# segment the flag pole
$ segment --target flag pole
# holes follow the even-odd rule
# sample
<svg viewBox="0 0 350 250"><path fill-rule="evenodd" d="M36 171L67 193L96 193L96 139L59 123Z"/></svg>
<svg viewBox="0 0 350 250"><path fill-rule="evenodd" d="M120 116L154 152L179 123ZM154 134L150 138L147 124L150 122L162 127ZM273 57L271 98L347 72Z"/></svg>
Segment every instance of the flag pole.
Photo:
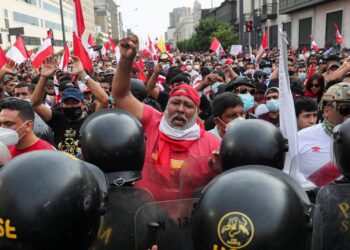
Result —
<svg viewBox="0 0 350 250"><path fill-rule="evenodd" d="M60 5L60 10L61 20L62 30L63 44L63 48L64 48L66 43L65 30L64 20L63 9L62 0L59 1Z"/></svg>

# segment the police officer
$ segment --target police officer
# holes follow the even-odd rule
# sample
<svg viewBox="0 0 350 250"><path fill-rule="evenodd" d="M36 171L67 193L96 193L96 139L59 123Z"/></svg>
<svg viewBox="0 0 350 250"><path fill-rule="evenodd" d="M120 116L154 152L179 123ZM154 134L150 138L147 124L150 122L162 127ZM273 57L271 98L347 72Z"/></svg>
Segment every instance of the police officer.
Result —
<svg viewBox="0 0 350 250"><path fill-rule="evenodd" d="M80 131L82 154L82 158L86 161L96 165L107 175L110 185L119 186L130 186L136 181L141 179L141 173L144 162L145 154L145 137L141 123L137 119L127 112L120 110L104 110L90 115L83 124Z"/></svg>
<svg viewBox="0 0 350 250"><path fill-rule="evenodd" d="M312 250L344 249L348 249L350 242L349 232L350 226L350 166L350 160L349 156L350 152L350 120L348 119L341 125L335 128L335 132L333 135L333 148L336 164L343 176L341 180L332 183L320 189L316 198L316 205L314 219L314 225L312 245Z"/></svg>
<svg viewBox="0 0 350 250"><path fill-rule="evenodd" d="M237 122L233 122L233 124L229 126L228 130L223 138L220 150L220 156L222 168L223 171L240 166L255 164L268 166L282 170L284 166L285 155L288 150L288 141L284 138L279 129L270 123L262 120L250 119L252 120L245 120Z"/></svg>
<svg viewBox="0 0 350 250"><path fill-rule="evenodd" d="M192 227L194 250L210 249L217 250L242 249L259 250L263 249L276 250L301 250L306 249L307 236L310 220L309 212L310 203L305 193L295 180L279 170L264 166L244 166L223 173L210 182L204 191L200 200L194 210Z"/></svg>
<svg viewBox="0 0 350 250"><path fill-rule="evenodd" d="M104 213L107 194L107 181L102 171L92 165L73 158L65 153L54 151L36 151L17 157L2 167L0 174L0 249L13 250L17 249L34 250L59 250L63 249L72 250L87 250L95 238L100 224L100 216Z"/></svg>

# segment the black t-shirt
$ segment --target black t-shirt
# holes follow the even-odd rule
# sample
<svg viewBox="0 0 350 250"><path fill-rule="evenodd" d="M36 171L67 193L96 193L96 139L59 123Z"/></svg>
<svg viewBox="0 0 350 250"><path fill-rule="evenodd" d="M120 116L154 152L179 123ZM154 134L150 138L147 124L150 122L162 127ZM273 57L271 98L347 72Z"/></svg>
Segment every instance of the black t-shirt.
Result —
<svg viewBox="0 0 350 250"><path fill-rule="evenodd" d="M70 122L66 117L62 111L53 111L52 119L47 124L53 129L54 133L54 142L57 149L64 152L74 155L78 154L81 150L79 144L79 131L85 119L85 118L75 122Z"/></svg>
<svg viewBox="0 0 350 250"><path fill-rule="evenodd" d="M163 91L161 91L158 96L158 99L156 100L161 106L162 111L164 111L166 109L169 98L169 92Z"/></svg>

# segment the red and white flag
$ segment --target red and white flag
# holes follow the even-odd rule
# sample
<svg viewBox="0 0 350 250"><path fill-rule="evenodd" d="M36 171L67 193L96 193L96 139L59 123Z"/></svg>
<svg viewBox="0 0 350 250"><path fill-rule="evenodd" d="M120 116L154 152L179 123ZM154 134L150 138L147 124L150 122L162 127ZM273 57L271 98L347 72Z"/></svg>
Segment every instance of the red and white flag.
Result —
<svg viewBox="0 0 350 250"><path fill-rule="evenodd" d="M148 38L148 45L149 53L150 51L152 58L153 56L153 60L158 61L158 58L156 49L149 36Z"/></svg>
<svg viewBox="0 0 350 250"><path fill-rule="evenodd" d="M336 33L335 32L336 39L336 43L338 44L342 44L343 42L343 38L340 33L338 26L335 22L334 24Z"/></svg>
<svg viewBox="0 0 350 250"><path fill-rule="evenodd" d="M0 45L0 69L7 61L7 59L5 54L2 48L1 47Z"/></svg>
<svg viewBox="0 0 350 250"><path fill-rule="evenodd" d="M210 50L214 51L218 57L219 56L225 54L226 54L221 44L217 38L215 37L210 47Z"/></svg>
<svg viewBox="0 0 350 250"><path fill-rule="evenodd" d="M263 36L262 42L260 46L257 54L257 58L262 58L265 52L265 51L268 47L268 33L267 29L266 29Z"/></svg>
<svg viewBox="0 0 350 250"><path fill-rule="evenodd" d="M51 40L52 36L52 32L50 33L49 31L48 36L44 41L41 46L38 50L36 54L34 56L32 60L32 64L34 68L39 68L42 64L46 57L54 54L54 51Z"/></svg>
<svg viewBox="0 0 350 250"><path fill-rule="evenodd" d="M28 60L29 56L23 40L21 36L19 36L16 41L10 49L6 54L6 57L14 61L18 64L20 64L27 60Z"/></svg>
<svg viewBox="0 0 350 250"><path fill-rule="evenodd" d="M80 0L73 0L75 13L74 24L73 41L74 53L81 61L85 69L90 72L92 71L92 63L90 57L89 46L90 48L89 41L90 33L85 29L84 18L82 9L81 2Z"/></svg>
<svg viewBox="0 0 350 250"><path fill-rule="evenodd" d="M68 70L68 66L70 58L71 57L68 45L67 43L64 48L64 52L60 62L59 69L63 71L65 74Z"/></svg>
<svg viewBox="0 0 350 250"><path fill-rule="evenodd" d="M311 46L315 51L317 54L319 52L319 48L316 42L312 36L310 36L311 40Z"/></svg>
<svg viewBox="0 0 350 250"><path fill-rule="evenodd" d="M117 63L119 63L120 57L120 50L118 46L113 40L110 36L109 38L109 42L112 49L114 55L116 59Z"/></svg>

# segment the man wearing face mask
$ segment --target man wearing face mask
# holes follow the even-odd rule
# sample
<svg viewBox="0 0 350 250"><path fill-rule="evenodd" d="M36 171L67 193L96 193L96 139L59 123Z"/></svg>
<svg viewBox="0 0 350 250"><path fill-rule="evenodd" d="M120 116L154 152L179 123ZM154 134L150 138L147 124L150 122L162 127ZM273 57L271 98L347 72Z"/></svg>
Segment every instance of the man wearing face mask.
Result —
<svg viewBox="0 0 350 250"><path fill-rule="evenodd" d="M213 120L216 125L214 129L209 131L214 134L221 141L225 133L227 128L227 124L234 120L239 119L244 119L240 116L242 116L244 108L243 103L241 98L235 94L230 92L225 92L220 94L215 97L212 104L213 112Z"/></svg>
<svg viewBox="0 0 350 250"><path fill-rule="evenodd" d="M272 65L270 61L264 60L260 63L259 68L265 72L268 77L271 75L272 71Z"/></svg>
<svg viewBox="0 0 350 250"><path fill-rule="evenodd" d="M306 80L307 76L307 70L305 65L300 65L297 69L297 78L302 81L304 82Z"/></svg>
<svg viewBox="0 0 350 250"><path fill-rule="evenodd" d="M185 64L186 66L186 72L190 75L192 80L197 77L198 77L199 73L195 70L194 70L193 66L193 62L191 60L187 60Z"/></svg>
<svg viewBox="0 0 350 250"><path fill-rule="evenodd" d="M34 121L34 112L29 102L15 98L11 98L4 100L0 101L0 140L7 145L10 152L13 158L19 155L30 152L36 150L56 150L53 146L47 142L35 136L33 131Z"/></svg>
<svg viewBox="0 0 350 250"><path fill-rule="evenodd" d="M52 110L42 103L44 94L44 90L47 79L53 75L57 68L57 62L48 56L44 62L42 67L40 80L36 87L31 99L35 112L54 130L54 140L55 144L59 150L74 155L80 153L79 136L79 130L87 115L86 109L84 102L83 94L79 89L72 87L63 90L60 106L60 110ZM81 62L78 58L73 56L73 70L69 74L79 77L81 82L85 84L90 89L92 94L97 101L96 110L108 107L109 101L108 96L105 91L101 88L100 84L91 79L85 72Z"/></svg>
<svg viewBox="0 0 350 250"><path fill-rule="evenodd" d="M145 165L142 172L143 178L135 185L149 189L156 200L166 200L179 198L179 181L180 173L187 159L202 156L195 166L192 171L187 174L191 179L193 185L188 186L186 192L187 196L182 198L190 197L195 188L203 184L207 184L216 174L208 167L208 161L211 153L219 147L220 141L212 134L205 131L203 125L198 119L198 114L200 102L200 98L196 90L189 85L183 84L174 87L169 94L169 100L164 114L161 113L137 100L130 92L130 72L133 61L137 53L139 42L137 36L131 36L121 41L120 46L121 59L118 66L117 73L114 78L112 86L112 96L116 101L117 107L133 114L142 124L147 137L146 144L146 150ZM153 181L156 177L160 182Z"/></svg>
<svg viewBox="0 0 350 250"><path fill-rule="evenodd" d="M266 105L268 112L263 114L259 116L259 119L261 119L269 122L273 124L278 127L279 127L279 89L275 87L270 87L272 88L267 89L266 94L265 92Z"/></svg>

